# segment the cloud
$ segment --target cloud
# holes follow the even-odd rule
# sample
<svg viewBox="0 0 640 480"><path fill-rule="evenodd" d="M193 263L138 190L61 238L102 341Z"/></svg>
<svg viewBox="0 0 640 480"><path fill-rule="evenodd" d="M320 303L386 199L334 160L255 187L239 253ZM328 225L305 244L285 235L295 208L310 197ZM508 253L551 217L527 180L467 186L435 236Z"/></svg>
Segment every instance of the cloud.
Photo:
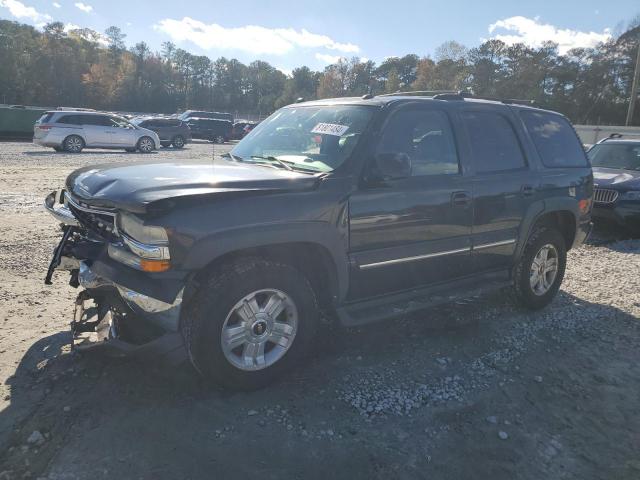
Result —
<svg viewBox="0 0 640 480"><path fill-rule="evenodd" d="M316 53L315 56L316 59L327 64L334 64L339 62L343 57L342 57L338 55L336 56L328 54Z"/></svg>
<svg viewBox="0 0 640 480"><path fill-rule="evenodd" d="M80 2L78 2L74 4L76 7L86 13L90 13L93 9L93 7L91 5Z"/></svg>
<svg viewBox="0 0 640 480"><path fill-rule="evenodd" d="M10 14L16 18L20 19L25 18L32 20L30 21L40 23L53 20L51 16L47 14L43 14L39 12L34 8L26 5L17 0L0 0L0 7L3 7L9 10Z"/></svg>
<svg viewBox="0 0 640 480"><path fill-rule="evenodd" d="M59 9L60 7L61 9L61 4L60 4L57 2L53 2L52 4L54 7Z"/></svg>
<svg viewBox="0 0 640 480"><path fill-rule="evenodd" d="M168 19L161 20L154 28L169 35L175 41L189 41L206 50L215 49L234 49L252 53L256 55L261 54L284 55L297 48L323 48L348 53L355 53L360 50L358 46L350 43L339 43L327 36L311 33L304 29L298 30L291 28L270 28L254 25L227 28L217 24L207 24L185 16L182 20Z"/></svg>
<svg viewBox="0 0 640 480"><path fill-rule="evenodd" d="M592 47L611 38L610 29L605 29L602 33L581 31L568 29L561 29L553 25L540 23L539 18L532 19L521 16L515 16L497 21L489 26L489 33L492 34L498 30L504 30L507 34L497 34L491 38L500 40L508 44L521 43L534 47L539 47L546 41L551 41L557 43L560 54L564 54L574 48L585 48Z"/></svg>

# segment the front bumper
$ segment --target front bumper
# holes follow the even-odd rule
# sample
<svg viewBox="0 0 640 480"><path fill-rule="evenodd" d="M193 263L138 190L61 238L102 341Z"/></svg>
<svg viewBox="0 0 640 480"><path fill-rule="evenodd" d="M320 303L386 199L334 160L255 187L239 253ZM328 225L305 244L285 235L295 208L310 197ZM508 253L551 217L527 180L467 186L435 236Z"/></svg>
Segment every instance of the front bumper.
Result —
<svg viewBox="0 0 640 480"><path fill-rule="evenodd" d="M622 201L612 205L594 205L592 215L595 221L602 220L614 223L625 228L640 230L640 202Z"/></svg>
<svg viewBox="0 0 640 480"><path fill-rule="evenodd" d="M81 224L61 201L62 194L54 192L45 199L45 207L63 226L64 235L54 254L45 283L51 284L51 278L54 270L67 270L71 276L70 285L84 288L78 296L72 325L73 345L77 350L88 350L98 348L120 356L163 356L172 363L179 362L187 358L179 328L179 324L185 283L185 276L179 272L165 272L153 275L134 270L109 258L107 243L92 237L90 233L83 231Z"/></svg>

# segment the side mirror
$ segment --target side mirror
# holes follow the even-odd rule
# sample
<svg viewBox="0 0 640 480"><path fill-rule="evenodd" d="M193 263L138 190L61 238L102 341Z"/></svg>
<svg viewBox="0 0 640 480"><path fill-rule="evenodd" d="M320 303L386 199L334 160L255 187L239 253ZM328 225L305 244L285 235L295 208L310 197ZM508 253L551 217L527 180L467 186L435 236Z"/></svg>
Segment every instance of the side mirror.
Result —
<svg viewBox="0 0 640 480"><path fill-rule="evenodd" d="M411 158L405 153L380 153L375 156L375 162L378 174L384 179L398 179L410 177L412 170Z"/></svg>

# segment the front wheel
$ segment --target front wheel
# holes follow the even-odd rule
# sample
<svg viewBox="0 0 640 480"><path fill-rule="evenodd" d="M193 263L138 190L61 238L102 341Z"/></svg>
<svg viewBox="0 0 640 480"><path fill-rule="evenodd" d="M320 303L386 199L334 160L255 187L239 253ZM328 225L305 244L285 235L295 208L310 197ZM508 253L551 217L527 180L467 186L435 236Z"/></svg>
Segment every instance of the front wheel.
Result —
<svg viewBox="0 0 640 480"><path fill-rule="evenodd" d="M180 149L184 147L185 143L185 142L184 138L180 135L176 135L178 136L175 136L172 142L174 148Z"/></svg>
<svg viewBox="0 0 640 480"><path fill-rule="evenodd" d="M516 268L514 277L515 281L514 286L516 295L522 305L530 309L536 310L547 306L557 294L563 279L566 267L566 247L564 238L558 230L548 227L540 227L530 237L520 260Z"/></svg>
<svg viewBox="0 0 640 480"><path fill-rule="evenodd" d="M252 390L269 384L291 367L299 363L300 358L309 351L317 329L318 310L315 293L306 277L292 266L262 259L246 259L222 268L205 282L186 307L181 328L192 362L201 373L217 382L233 389Z"/></svg>
<svg viewBox="0 0 640 480"><path fill-rule="evenodd" d="M149 137L143 137L138 141L137 148L138 150L143 153L150 153L154 150L155 146L153 139Z"/></svg>

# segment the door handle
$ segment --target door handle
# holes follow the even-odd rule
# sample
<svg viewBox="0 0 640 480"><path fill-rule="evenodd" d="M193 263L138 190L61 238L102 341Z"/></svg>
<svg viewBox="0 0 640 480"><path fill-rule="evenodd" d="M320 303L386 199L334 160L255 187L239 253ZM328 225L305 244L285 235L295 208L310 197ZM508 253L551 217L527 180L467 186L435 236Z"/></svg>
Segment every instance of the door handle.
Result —
<svg viewBox="0 0 640 480"><path fill-rule="evenodd" d="M533 196L535 192L535 190L533 186L531 185L523 185L521 189L522 192L524 196Z"/></svg>
<svg viewBox="0 0 640 480"><path fill-rule="evenodd" d="M459 192L454 192L452 195L452 205L459 207L466 207L470 205L471 201L471 196L468 192L463 191Z"/></svg>

